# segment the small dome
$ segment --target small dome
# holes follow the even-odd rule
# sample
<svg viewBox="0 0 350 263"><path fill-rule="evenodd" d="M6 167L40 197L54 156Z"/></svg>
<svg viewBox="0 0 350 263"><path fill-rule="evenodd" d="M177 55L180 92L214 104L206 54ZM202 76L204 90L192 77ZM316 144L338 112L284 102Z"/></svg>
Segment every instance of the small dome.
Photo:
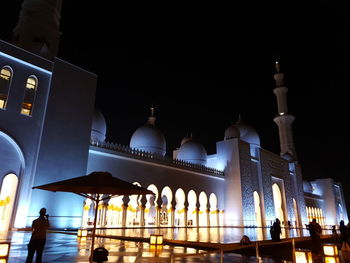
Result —
<svg viewBox="0 0 350 263"><path fill-rule="evenodd" d="M104 142L106 137L106 122L104 117L101 112L97 109L95 108L92 120L91 134L90 136L93 141L99 141Z"/></svg>
<svg viewBox="0 0 350 263"><path fill-rule="evenodd" d="M260 139L258 134L255 129L251 126L241 121L239 121L234 124L239 130L240 134L240 139L250 144L260 146Z"/></svg>
<svg viewBox="0 0 350 263"><path fill-rule="evenodd" d="M177 159L185 161L196 164L205 165L206 165L207 159L207 153L204 147L199 143L195 141L191 140L190 140L181 145L179 149L178 156L177 154Z"/></svg>
<svg viewBox="0 0 350 263"><path fill-rule="evenodd" d="M224 140L228 140L234 138L238 138L240 137L240 133L239 129L235 126L234 125L230 125L225 131Z"/></svg>
<svg viewBox="0 0 350 263"><path fill-rule="evenodd" d="M147 124L137 129L132 136L130 142L130 146L131 148L135 148L144 151L159 154L163 156L166 154L166 142L164 137L161 131L155 126L151 124Z"/></svg>

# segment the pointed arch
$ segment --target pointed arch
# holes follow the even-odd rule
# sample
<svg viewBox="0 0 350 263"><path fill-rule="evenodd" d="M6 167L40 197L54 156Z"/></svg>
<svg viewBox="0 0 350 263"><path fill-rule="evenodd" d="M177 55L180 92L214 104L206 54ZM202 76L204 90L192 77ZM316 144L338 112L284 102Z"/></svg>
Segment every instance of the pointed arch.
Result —
<svg viewBox="0 0 350 263"><path fill-rule="evenodd" d="M199 224L197 225L202 226L208 226L208 208L207 206L208 202L208 198L205 192L203 190L199 195Z"/></svg>
<svg viewBox="0 0 350 263"><path fill-rule="evenodd" d="M147 189L152 191L155 194L153 195L146 195L147 201L145 211L145 216L146 226L153 226L157 224L157 202L159 194L158 189L154 184L152 184L148 186Z"/></svg>
<svg viewBox="0 0 350 263"><path fill-rule="evenodd" d="M292 223L294 223L296 227L299 227L300 223L299 225L299 216L297 203L295 199L293 197L293 202L294 216L295 216L294 221L296 221Z"/></svg>
<svg viewBox="0 0 350 263"><path fill-rule="evenodd" d="M84 228L90 227L89 226L92 221L91 217L92 211L93 210L91 204L92 204L92 200L88 198L86 198L84 202L83 211L82 222L81 226Z"/></svg>
<svg viewBox="0 0 350 263"><path fill-rule="evenodd" d="M217 206L218 203L216 195L213 193L211 193L209 197L209 206L210 204L209 211L210 215L209 220L209 225L212 226L219 226L219 212Z"/></svg>
<svg viewBox="0 0 350 263"><path fill-rule="evenodd" d="M176 201L175 210L175 226L185 226L186 224L186 215L185 202L186 198L185 193L183 189L179 188L175 193L175 203Z"/></svg>
<svg viewBox="0 0 350 263"><path fill-rule="evenodd" d="M141 215L140 204L140 200L142 197L143 196L135 195L131 195L130 197L129 195L129 200L127 209L126 222L126 226L137 226L141 225ZM137 182L132 183L137 186L141 187L141 184Z"/></svg>
<svg viewBox="0 0 350 263"><path fill-rule="evenodd" d="M192 226L197 226L197 195L195 191L194 190L190 190L187 196L188 203L187 220L187 225Z"/></svg>
<svg viewBox="0 0 350 263"><path fill-rule="evenodd" d="M255 212L255 216L256 226L261 227L262 225L261 213L260 200L259 193L258 195L257 191L254 191L253 196L254 194L254 200Z"/></svg>
<svg viewBox="0 0 350 263"><path fill-rule="evenodd" d="M12 79L13 75L13 72L10 66L5 66L1 68L0 73L0 109L6 109L9 93Z"/></svg>
<svg viewBox="0 0 350 263"><path fill-rule="evenodd" d="M161 193L162 203L160 210L160 225L164 225L171 226L172 224L172 205L171 205L173 197L172 191L169 186L165 186L162 191Z"/></svg>
<svg viewBox="0 0 350 263"><path fill-rule="evenodd" d="M107 226L114 227L121 227L123 223L123 197L125 196L121 195L123 196L116 196L111 198L108 203L107 218Z"/></svg>
<svg viewBox="0 0 350 263"><path fill-rule="evenodd" d="M276 183L275 182L272 186L273 194L274 205L275 211L275 215L280 221L282 226L285 222L284 211L283 200L282 193L278 184ZM287 235L283 227L282 230L282 238L283 238Z"/></svg>
<svg viewBox="0 0 350 263"><path fill-rule="evenodd" d="M21 183L21 178L24 172L25 165L26 165L23 151L16 140L9 135L0 128L0 149L3 154L4 155L0 155L0 163L3 169L8 172L16 175L18 179L18 183ZM13 208L17 213L12 215L15 217L15 222L13 222L12 217L9 222L14 225L13 226L18 228L25 227L26 223L26 218L29 206L29 198L31 189L27 188L23 189L22 187L21 192L21 198L17 200L14 199ZM16 161L17 164L5 162L6 158L11 158ZM4 179L5 174L0 175L0 180ZM1 156L5 157L5 160L1 158Z"/></svg>
<svg viewBox="0 0 350 263"><path fill-rule="evenodd" d="M35 96L38 84L38 80L36 76L32 75L27 78L27 79L22 105L21 113L24 115L31 116L32 114L35 98Z"/></svg>
<svg viewBox="0 0 350 263"><path fill-rule="evenodd" d="M282 195L279 187L276 182L272 187L273 191L273 196L275 208L275 214L276 218L277 218L282 222L284 222L284 218L283 203Z"/></svg>
<svg viewBox="0 0 350 263"><path fill-rule="evenodd" d="M253 194L254 198L255 216L255 221L257 228L257 236L258 240L261 240L263 238L262 225L262 216L261 212L260 197L257 191L254 191Z"/></svg>

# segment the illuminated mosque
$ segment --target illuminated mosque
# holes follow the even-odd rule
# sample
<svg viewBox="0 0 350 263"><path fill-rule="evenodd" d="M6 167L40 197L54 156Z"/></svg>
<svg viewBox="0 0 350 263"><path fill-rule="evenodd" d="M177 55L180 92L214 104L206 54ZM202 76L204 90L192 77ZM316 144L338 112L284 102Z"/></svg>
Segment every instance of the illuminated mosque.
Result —
<svg viewBox="0 0 350 263"><path fill-rule="evenodd" d="M95 109L95 96L97 76L56 57L58 48L61 0L41 1L24 0L12 43L0 41L0 222L0 231L30 226L42 206L49 209L52 228L73 229L90 226L92 219L93 210L98 209L98 227L174 227L213 226L269 226L276 217L285 225L288 220L295 226L302 226L315 217L322 225L335 225L341 220L349 222L341 185L330 178L308 182L303 180L293 141L292 126L295 117L287 111L287 88L284 84L284 76L276 62L275 85L273 92L276 97L278 113L274 120L279 130L280 154L276 154L260 147L260 137L254 128L240 120L222 132L222 140L216 143L216 153L210 155L201 144L190 136L183 138L172 156L166 156L166 132L157 126L155 113L153 107L148 118L131 136L129 146L106 141L106 123L102 113ZM100 203L97 208L87 200L73 193L51 192L33 189L31 187L88 174L94 171L106 171L122 179L149 189L156 195L126 197L120 196Z"/></svg>

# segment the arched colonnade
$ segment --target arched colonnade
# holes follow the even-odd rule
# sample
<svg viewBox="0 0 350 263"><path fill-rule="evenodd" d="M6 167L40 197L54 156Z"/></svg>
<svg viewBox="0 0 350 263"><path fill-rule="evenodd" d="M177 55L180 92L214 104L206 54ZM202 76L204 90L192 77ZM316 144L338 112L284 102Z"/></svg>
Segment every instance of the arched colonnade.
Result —
<svg viewBox="0 0 350 263"><path fill-rule="evenodd" d="M203 191L198 194L195 190L190 190L187 194L181 187L173 191L168 185L159 190L153 183L146 188L152 191L156 195L139 196L135 195L131 196L120 196L114 197L104 202L102 200L98 206L98 210L97 227L176 227L199 226L223 226L223 210L219 210L217 196L213 193L208 195ZM86 199L84 203L84 208L82 222L82 227L88 227L92 225L93 219L94 204L90 199ZM138 182L133 183L140 186Z"/></svg>

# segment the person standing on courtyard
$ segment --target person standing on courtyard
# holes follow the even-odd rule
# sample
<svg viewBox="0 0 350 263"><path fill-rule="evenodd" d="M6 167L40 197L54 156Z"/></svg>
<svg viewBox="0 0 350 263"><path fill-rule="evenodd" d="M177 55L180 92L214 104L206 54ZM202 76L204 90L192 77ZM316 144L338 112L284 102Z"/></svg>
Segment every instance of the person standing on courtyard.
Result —
<svg viewBox="0 0 350 263"><path fill-rule="evenodd" d="M341 249L344 250L350 250L349 238L348 234L349 235L348 231L349 231L343 220L341 220L339 225L340 237L340 241Z"/></svg>
<svg viewBox="0 0 350 263"><path fill-rule="evenodd" d="M276 219L272 226L272 240L276 242L280 241L280 236L282 232L281 229L281 224L279 219L277 217Z"/></svg>
<svg viewBox="0 0 350 263"><path fill-rule="evenodd" d="M308 226L308 228L310 235L312 243L312 252L316 255L320 255L322 252L321 237L322 231L321 226L317 222L315 218L314 217Z"/></svg>
<svg viewBox="0 0 350 263"><path fill-rule="evenodd" d="M33 230L31 238L28 245L28 253L26 261L26 263L32 263L34 254L36 251L36 263L41 263L42 261L42 255L43 251L46 241L46 234L47 230L50 226L48 218L50 217L46 213L46 208L42 208L39 212L39 218L35 219L32 224L32 228Z"/></svg>

